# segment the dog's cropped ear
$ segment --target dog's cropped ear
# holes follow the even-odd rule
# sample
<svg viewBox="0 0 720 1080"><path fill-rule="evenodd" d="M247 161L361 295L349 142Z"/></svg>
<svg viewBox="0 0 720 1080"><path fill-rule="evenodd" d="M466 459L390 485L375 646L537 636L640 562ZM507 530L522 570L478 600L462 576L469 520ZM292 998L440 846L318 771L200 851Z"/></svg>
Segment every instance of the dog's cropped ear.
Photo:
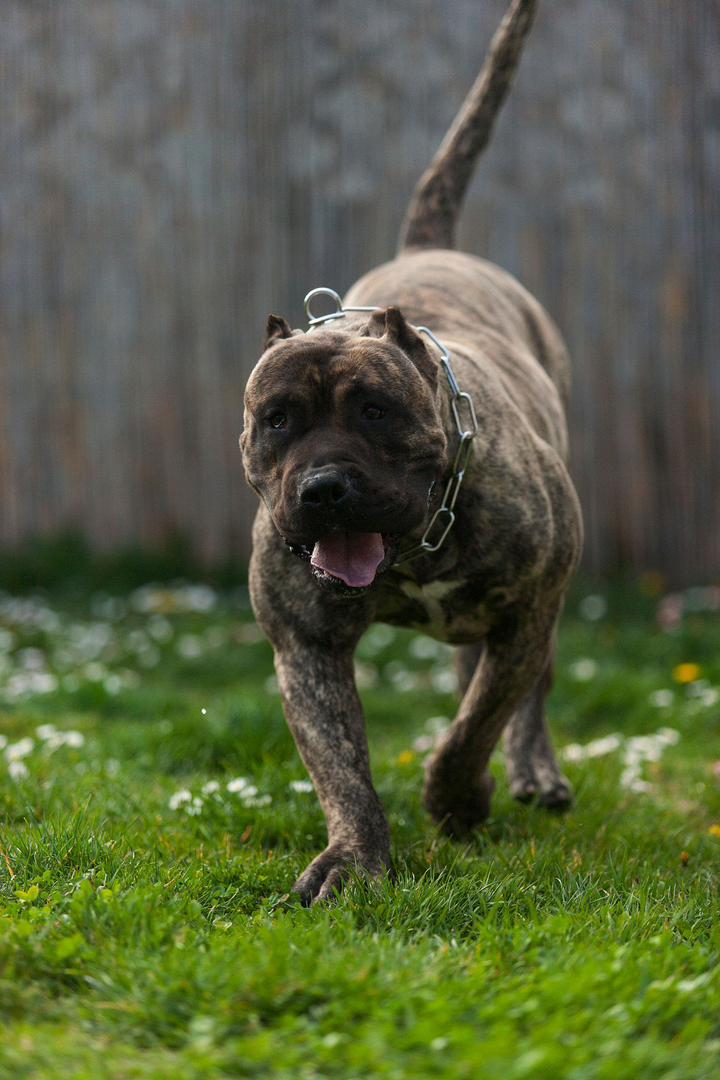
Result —
<svg viewBox="0 0 720 1080"><path fill-rule="evenodd" d="M423 376L429 383L434 391L438 380L438 364L428 350L423 339L407 321L401 312L397 307L388 307L384 313L380 312L375 313L374 318L380 317L384 319L384 337L399 346L410 358Z"/></svg>
<svg viewBox="0 0 720 1080"><path fill-rule="evenodd" d="M283 339L291 337L293 333L292 329L283 317L273 314L269 314L267 319L266 334L264 344L264 349L268 348L277 341Z"/></svg>

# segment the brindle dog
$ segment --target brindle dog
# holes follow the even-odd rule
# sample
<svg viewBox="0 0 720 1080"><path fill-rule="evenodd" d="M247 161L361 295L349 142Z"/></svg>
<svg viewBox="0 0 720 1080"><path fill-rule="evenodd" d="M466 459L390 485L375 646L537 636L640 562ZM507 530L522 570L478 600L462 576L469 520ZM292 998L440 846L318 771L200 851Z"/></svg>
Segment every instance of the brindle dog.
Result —
<svg viewBox="0 0 720 1080"><path fill-rule="evenodd" d="M379 306L379 313L352 313L305 333L270 315L265 349L247 384L243 453L247 479L262 499L253 532L250 589L256 617L272 642L285 713L327 819L328 845L294 884L305 903L326 899L340 888L351 867L377 876L391 869L389 828L371 778L363 712L354 682L353 653L361 635L375 620L416 629L457 646L462 702L457 717L428 764L424 800L433 818L451 835L461 835L487 817L493 785L487 764L503 729L510 785L515 797L557 807L570 802L570 788L557 767L545 721L544 702L551 685L554 630L581 545L581 515L566 465L567 439L564 412L569 380L567 355L558 332L542 308L511 276L486 261L450 250L457 213L477 155L487 141L495 116L508 88L535 9L533 0L515 0L496 34L481 74L412 198L396 258L357 281L344 300L347 306ZM449 349L458 384L474 398L479 428L455 507L456 520L440 550L403 562L401 557L418 542L441 500L460 437L437 347L413 328L422 323Z"/></svg>

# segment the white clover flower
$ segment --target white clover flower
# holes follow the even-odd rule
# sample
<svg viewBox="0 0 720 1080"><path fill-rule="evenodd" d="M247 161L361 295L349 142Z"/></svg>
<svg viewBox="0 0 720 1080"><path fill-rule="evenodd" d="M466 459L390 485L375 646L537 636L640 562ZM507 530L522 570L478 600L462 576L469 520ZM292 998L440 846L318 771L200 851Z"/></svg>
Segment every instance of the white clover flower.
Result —
<svg viewBox="0 0 720 1080"><path fill-rule="evenodd" d="M312 782L306 779L302 779L300 780L294 780L289 783L289 788L296 793L310 793L314 790Z"/></svg>
<svg viewBox="0 0 720 1080"><path fill-rule="evenodd" d="M597 621L603 618L607 612L607 601L604 596L595 594L584 597L581 601L579 607L580 616L587 621Z"/></svg>
<svg viewBox="0 0 720 1080"><path fill-rule="evenodd" d="M437 735L441 735L445 733L449 727L450 723L449 718L444 716L435 716L428 719L425 726L427 730Z"/></svg>
<svg viewBox="0 0 720 1080"><path fill-rule="evenodd" d="M244 805L252 808L268 805L272 802L272 795L266 794L261 796L243 799Z"/></svg>
<svg viewBox="0 0 720 1080"><path fill-rule="evenodd" d="M431 638L424 636L419 636L412 639L409 647L409 651L412 656L419 659L434 659L444 654L446 647L441 643Z"/></svg>
<svg viewBox="0 0 720 1080"><path fill-rule="evenodd" d="M9 762L8 770L9 776L15 780L20 780L25 779L29 776L29 772L24 762L19 760Z"/></svg>
<svg viewBox="0 0 720 1080"><path fill-rule="evenodd" d="M220 784L215 780L210 780L204 784L201 790L204 795L210 795L219 792L220 788Z"/></svg>
<svg viewBox="0 0 720 1080"><path fill-rule="evenodd" d="M204 651L204 646L201 638L196 635L190 634L184 634L177 642L176 649L179 655L186 659L195 659L200 657Z"/></svg>
<svg viewBox="0 0 720 1080"><path fill-rule="evenodd" d="M157 666L161 658L161 653L154 645L149 645L136 653L138 662L143 668L151 668Z"/></svg>
<svg viewBox="0 0 720 1080"><path fill-rule="evenodd" d="M456 673L450 668L436 668L431 671L430 678L433 690L439 693L453 693L457 691L458 686Z"/></svg>
<svg viewBox="0 0 720 1080"><path fill-rule="evenodd" d="M87 664L83 672L85 679L92 682L98 682L103 681L107 674L107 670L103 664L94 661Z"/></svg>
<svg viewBox="0 0 720 1080"><path fill-rule="evenodd" d="M418 737L413 741L412 746L415 751L419 753L425 753L434 748L436 740L434 736L427 734L425 734Z"/></svg>
<svg viewBox="0 0 720 1080"><path fill-rule="evenodd" d="M148 633L157 641L163 643L169 641L173 635L173 631L171 623L162 615L155 614L151 616L148 626Z"/></svg>
<svg viewBox="0 0 720 1080"><path fill-rule="evenodd" d="M196 816L201 813L204 802L202 798L195 796L190 804L185 804L185 812L191 816Z"/></svg>
<svg viewBox="0 0 720 1080"><path fill-rule="evenodd" d="M397 661L392 661L385 666L384 673L385 677L389 679L393 686L400 692L407 692L418 687L420 680L418 673L411 671L403 666L401 662Z"/></svg>
<svg viewBox="0 0 720 1080"><path fill-rule="evenodd" d="M666 689L662 689L654 692L649 696L649 703L654 706L660 708L665 708L670 706L673 704L674 696L673 691Z"/></svg>
<svg viewBox="0 0 720 1080"><path fill-rule="evenodd" d="M192 802L192 793L187 789L181 789L173 794L168 801L168 807L172 810L176 810L183 805Z"/></svg>
<svg viewBox="0 0 720 1080"><path fill-rule="evenodd" d="M47 740L53 738L57 733L57 728L52 724L44 724L37 727L35 733L40 740Z"/></svg>
<svg viewBox="0 0 720 1080"><path fill-rule="evenodd" d="M7 746L5 750L5 756L9 762L18 761L23 758L32 753L35 744L33 739L29 737L25 737L17 742Z"/></svg>
<svg viewBox="0 0 720 1080"><path fill-rule="evenodd" d="M227 783L226 790L231 793L237 793L245 790L249 787L250 783L248 779L244 777L237 777Z"/></svg>
<svg viewBox="0 0 720 1080"><path fill-rule="evenodd" d="M41 671L45 670L46 660L45 654L40 649L33 647L27 647L22 649L17 653L16 660L19 665L23 670L30 671Z"/></svg>
<svg viewBox="0 0 720 1080"><path fill-rule="evenodd" d="M591 658L583 657L574 662L570 667L570 674L576 681L583 682L589 681L593 679L597 673L597 663Z"/></svg>
<svg viewBox="0 0 720 1080"><path fill-rule="evenodd" d="M618 749L622 743L620 736L616 734L610 734L610 735L590 741L585 747L585 755L590 758L606 755Z"/></svg>
<svg viewBox="0 0 720 1080"><path fill-rule="evenodd" d="M628 768L623 771L620 778L620 783L622 788L638 793L646 793L652 790L652 786L649 782L642 779L636 769Z"/></svg>

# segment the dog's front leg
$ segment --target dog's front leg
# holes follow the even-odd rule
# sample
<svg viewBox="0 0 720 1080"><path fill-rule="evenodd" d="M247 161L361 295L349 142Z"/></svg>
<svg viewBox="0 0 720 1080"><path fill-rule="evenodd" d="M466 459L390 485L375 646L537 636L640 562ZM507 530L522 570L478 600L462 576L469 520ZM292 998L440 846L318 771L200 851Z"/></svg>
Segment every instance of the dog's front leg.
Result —
<svg viewBox="0 0 720 1080"><path fill-rule="evenodd" d="M558 607L553 605L550 610L514 612L506 614L486 639L486 646L470 680L455 721L427 766L424 802L434 819L451 835L460 836L485 819L489 812L494 782L488 770L490 756L509 718L536 683L547 664Z"/></svg>
<svg viewBox="0 0 720 1080"><path fill-rule="evenodd" d="M372 784L364 716L355 685L352 652L333 653L316 647L297 649L285 647L276 651L275 663L287 720L305 764L310 774L327 821L328 846L306 869L294 886L306 904L331 897L353 867L377 877L391 868L389 827L382 807Z"/></svg>

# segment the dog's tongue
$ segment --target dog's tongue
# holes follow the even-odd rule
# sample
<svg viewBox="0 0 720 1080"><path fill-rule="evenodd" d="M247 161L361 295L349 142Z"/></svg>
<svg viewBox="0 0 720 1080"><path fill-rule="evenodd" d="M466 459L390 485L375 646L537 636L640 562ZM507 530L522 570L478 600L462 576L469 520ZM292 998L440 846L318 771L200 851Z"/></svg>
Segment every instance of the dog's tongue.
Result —
<svg viewBox="0 0 720 1080"><path fill-rule="evenodd" d="M311 558L311 565L341 580L350 587L363 587L371 584L374 580L377 569L384 558L385 552L381 534L342 531L328 534L316 542Z"/></svg>

